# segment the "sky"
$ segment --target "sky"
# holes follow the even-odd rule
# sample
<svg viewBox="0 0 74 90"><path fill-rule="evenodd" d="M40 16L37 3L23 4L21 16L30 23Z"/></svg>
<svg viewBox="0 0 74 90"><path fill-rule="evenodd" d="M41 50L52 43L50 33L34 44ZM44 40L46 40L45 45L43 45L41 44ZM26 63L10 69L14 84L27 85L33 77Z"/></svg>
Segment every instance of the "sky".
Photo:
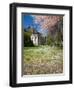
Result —
<svg viewBox="0 0 74 90"><path fill-rule="evenodd" d="M56 26L55 25L58 21L59 20L61 19L61 16L57 15L48 15L50 16L46 15L38 15L26 14L22 14L22 24L23 28L24 28L28 29L26 28L30 27L34 28L38 33L39 31L42 35L46 36L49 31L50 31L52 26Z"/></svg>
<svg viewBox="0 0 74 90"><path fill-rule="evenodd" d="M23 14L22 19L23 28L28 28L29 26L33 26L33 19L31 15L24 15Z"/></svg>
<svg viewBox="0 0 74 90"><path fill-rule="evenodd" d="M35 19L32 15L28 14L27 16L27 14L23 14L22 17L22 24L23 28L27 28L26 29L29 27L35 28L35 30L43 34L44 36L46 34L46 30L42 30L42 29L39 23L35 23L34 19Z"/></svg>

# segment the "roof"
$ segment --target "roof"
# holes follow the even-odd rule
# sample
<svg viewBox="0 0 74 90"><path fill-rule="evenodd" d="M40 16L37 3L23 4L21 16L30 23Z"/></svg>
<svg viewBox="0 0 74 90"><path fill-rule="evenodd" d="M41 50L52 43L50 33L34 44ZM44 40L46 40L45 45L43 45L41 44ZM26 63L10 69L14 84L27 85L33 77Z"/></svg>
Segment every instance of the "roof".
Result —
<svg viewBox="0 0 74 90"><path fill-rule="evenodd" d="M35 30L33 30L33 34L41 34Z"/></svg>

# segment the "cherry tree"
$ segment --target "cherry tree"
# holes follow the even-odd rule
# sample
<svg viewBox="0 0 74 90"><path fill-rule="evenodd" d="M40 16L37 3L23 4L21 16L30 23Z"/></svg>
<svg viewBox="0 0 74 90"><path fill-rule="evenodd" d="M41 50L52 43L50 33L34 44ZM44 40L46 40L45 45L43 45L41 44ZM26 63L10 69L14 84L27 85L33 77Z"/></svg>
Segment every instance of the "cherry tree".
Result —
<svg viewBox="0 0 74 90"><path fill-rule="evenodd" d="M37 25L38 23L42 29L43 30L53 30L51 28L57 24L63 17L64 16L52 15L47 16L49 15L45 16L46 15L31 15L34 17L34 21Z"/></svg>

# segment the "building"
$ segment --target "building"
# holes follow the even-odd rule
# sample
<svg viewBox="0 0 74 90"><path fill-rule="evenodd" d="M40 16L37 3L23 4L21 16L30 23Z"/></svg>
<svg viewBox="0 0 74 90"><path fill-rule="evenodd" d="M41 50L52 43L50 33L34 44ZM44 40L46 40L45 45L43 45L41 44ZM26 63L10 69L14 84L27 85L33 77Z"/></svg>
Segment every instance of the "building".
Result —
<svg viewBox="0 0 74 90"><path fill-rule="evenodd" d="M31 36L31 40L33 43L33 44L37 46L38 45L44 45L45 43L45 38L43 37L42 36L40 33L35 30L33 30L33 32Z"/></svg>

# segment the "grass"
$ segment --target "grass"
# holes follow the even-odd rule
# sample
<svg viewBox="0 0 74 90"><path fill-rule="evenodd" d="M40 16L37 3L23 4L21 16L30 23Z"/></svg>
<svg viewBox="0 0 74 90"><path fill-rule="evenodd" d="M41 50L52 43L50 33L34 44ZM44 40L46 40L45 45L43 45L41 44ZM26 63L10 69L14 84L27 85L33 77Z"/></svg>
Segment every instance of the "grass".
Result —
<svg viewBox="0 0 74 90"><path fill-rule="evenodd" d="M45 45L45 46L31 47L25 47L23 51L23 56L24 54L23 58L24 56L23 72L24 75L29 75L44 74L52 74L56 73L55 74L64 72L63 71L63 50L60 48L56 47L52 47Z"/></svg>

